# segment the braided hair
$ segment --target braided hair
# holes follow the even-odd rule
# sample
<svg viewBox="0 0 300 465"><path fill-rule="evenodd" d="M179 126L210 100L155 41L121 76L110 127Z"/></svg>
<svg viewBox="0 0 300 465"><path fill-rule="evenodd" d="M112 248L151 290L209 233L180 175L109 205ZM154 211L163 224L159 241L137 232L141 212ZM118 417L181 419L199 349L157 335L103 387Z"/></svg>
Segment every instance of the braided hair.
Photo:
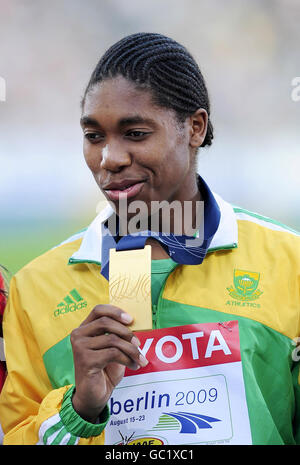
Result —
<svg viewBox="0 0 300 465"><path fill-rule="evenodd" d="M91 76L82 100L83 105L87 94L92 87L103 80L113 78L120 75L132 82L138 87L151 91L154 103L161 107L174 110L177 117L178 122L183 123L186 119L200 108L205 109L208 115L208 126L206 136L201 146L211 145L213 138L213 127L210 120L210 104L207 90L203 76L197 64L186 48L172 39L156 33L137 33L123 38L108 49L98 63Z"/></svg>

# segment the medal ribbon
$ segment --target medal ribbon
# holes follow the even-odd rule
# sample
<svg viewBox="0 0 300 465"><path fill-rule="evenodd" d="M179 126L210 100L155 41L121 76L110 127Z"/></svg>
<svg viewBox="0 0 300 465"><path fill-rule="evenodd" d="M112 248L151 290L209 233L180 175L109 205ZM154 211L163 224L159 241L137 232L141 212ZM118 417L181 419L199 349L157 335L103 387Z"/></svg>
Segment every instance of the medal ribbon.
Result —
<svg viewBox="0 0 300 465"><path fill-rule="evenodd" d="M102 223L102 259L101 274L107 279L109 279L109 252L110 248L114 248L119 251L145 248L146 239L151 238L160 242L172 260L180 264L194 265L201 264L205 257L210 244L218 228L221 214L217 203L210 189L202 178L198 175L198 185L204 201L204 238L200 247L198 243L200 238L190 236L161 233L150 231L143 231L130 235L123 236L119 239L112 236L107 226ZM191 245L195 241L195 246Z"/></svg>

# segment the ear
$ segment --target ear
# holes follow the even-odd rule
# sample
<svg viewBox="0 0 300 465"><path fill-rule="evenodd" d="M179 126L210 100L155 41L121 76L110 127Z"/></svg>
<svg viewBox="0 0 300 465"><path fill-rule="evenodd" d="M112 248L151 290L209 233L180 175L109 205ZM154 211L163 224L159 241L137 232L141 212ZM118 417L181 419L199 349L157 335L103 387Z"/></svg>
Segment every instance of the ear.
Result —
<svg viewBox="0 0 300 465"><path fill-rule="evenodd" d="M194 114L189 117L190 127L190 138L189 145L193 148L197 148L201 146L204 141L207 132L208 120L208 115L205 109L199 108Z"/></svg>

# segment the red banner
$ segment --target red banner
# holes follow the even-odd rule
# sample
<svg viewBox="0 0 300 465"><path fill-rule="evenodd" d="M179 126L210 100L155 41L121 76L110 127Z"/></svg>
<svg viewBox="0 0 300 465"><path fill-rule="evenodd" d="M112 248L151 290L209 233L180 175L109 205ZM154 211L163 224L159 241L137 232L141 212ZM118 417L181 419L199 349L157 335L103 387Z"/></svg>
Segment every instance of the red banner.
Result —
<svg viewBox="0 0 300 465"><path fill-rule="evenodd" d="M195 324L135 333L141 342L140 350L149 362L147 366L136 371L126 369L125 376L130 376L138 374L160 371L176 370L241 361L239 341L238 325L238 321L227 321L229 322L215 323Z"/></svg>

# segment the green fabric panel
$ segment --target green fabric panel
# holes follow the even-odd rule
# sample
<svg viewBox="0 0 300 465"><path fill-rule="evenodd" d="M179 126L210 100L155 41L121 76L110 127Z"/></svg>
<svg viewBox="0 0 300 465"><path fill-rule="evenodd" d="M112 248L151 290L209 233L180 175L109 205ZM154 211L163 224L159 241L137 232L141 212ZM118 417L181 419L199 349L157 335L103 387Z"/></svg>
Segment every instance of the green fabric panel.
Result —
<svg viewBox="0 0 300 465"><path fill-rule="evenodd" d="M241 354L246 393L253 443L258 444L295 444L293 429L293 420L295 408L294 391L294 382L292 374L293 362L291 353L294 348L289 338L262 324L250 319L232 314L221 313L210 309L185 305L163 299L161 299L157 308L156 321L156 327L161 328L191 324L237 320L239 324Z"/></svg>
<svg viewBox="0 0 300 465"><path fill-rule="evenodd" d="M54 389L71 384L75 384L75 374L74 367L73 354L70 340L70 336L67 336L52 347L43 355L43 359L46 370L51 383Z"/></svg>
<svg viewBox="0 0 300 465"><path fill-rule="evenodd" d="M299 446L300 442L300 392L299 377L300 365L299 356L299 352L298 348L296 349L295 350L295 359L296 361L294 365L292 373L294 386L295 386L295 409L294 430L294 434L296 442Z"/></svg>
<svg viewBox="0 0 300 465"><path fill-rule="evenodd" d="M151 289L152 305L157 305L157 304L161 289L170 273L178 264L171 259L164 259L160 260L151 260Z"/></svg>

